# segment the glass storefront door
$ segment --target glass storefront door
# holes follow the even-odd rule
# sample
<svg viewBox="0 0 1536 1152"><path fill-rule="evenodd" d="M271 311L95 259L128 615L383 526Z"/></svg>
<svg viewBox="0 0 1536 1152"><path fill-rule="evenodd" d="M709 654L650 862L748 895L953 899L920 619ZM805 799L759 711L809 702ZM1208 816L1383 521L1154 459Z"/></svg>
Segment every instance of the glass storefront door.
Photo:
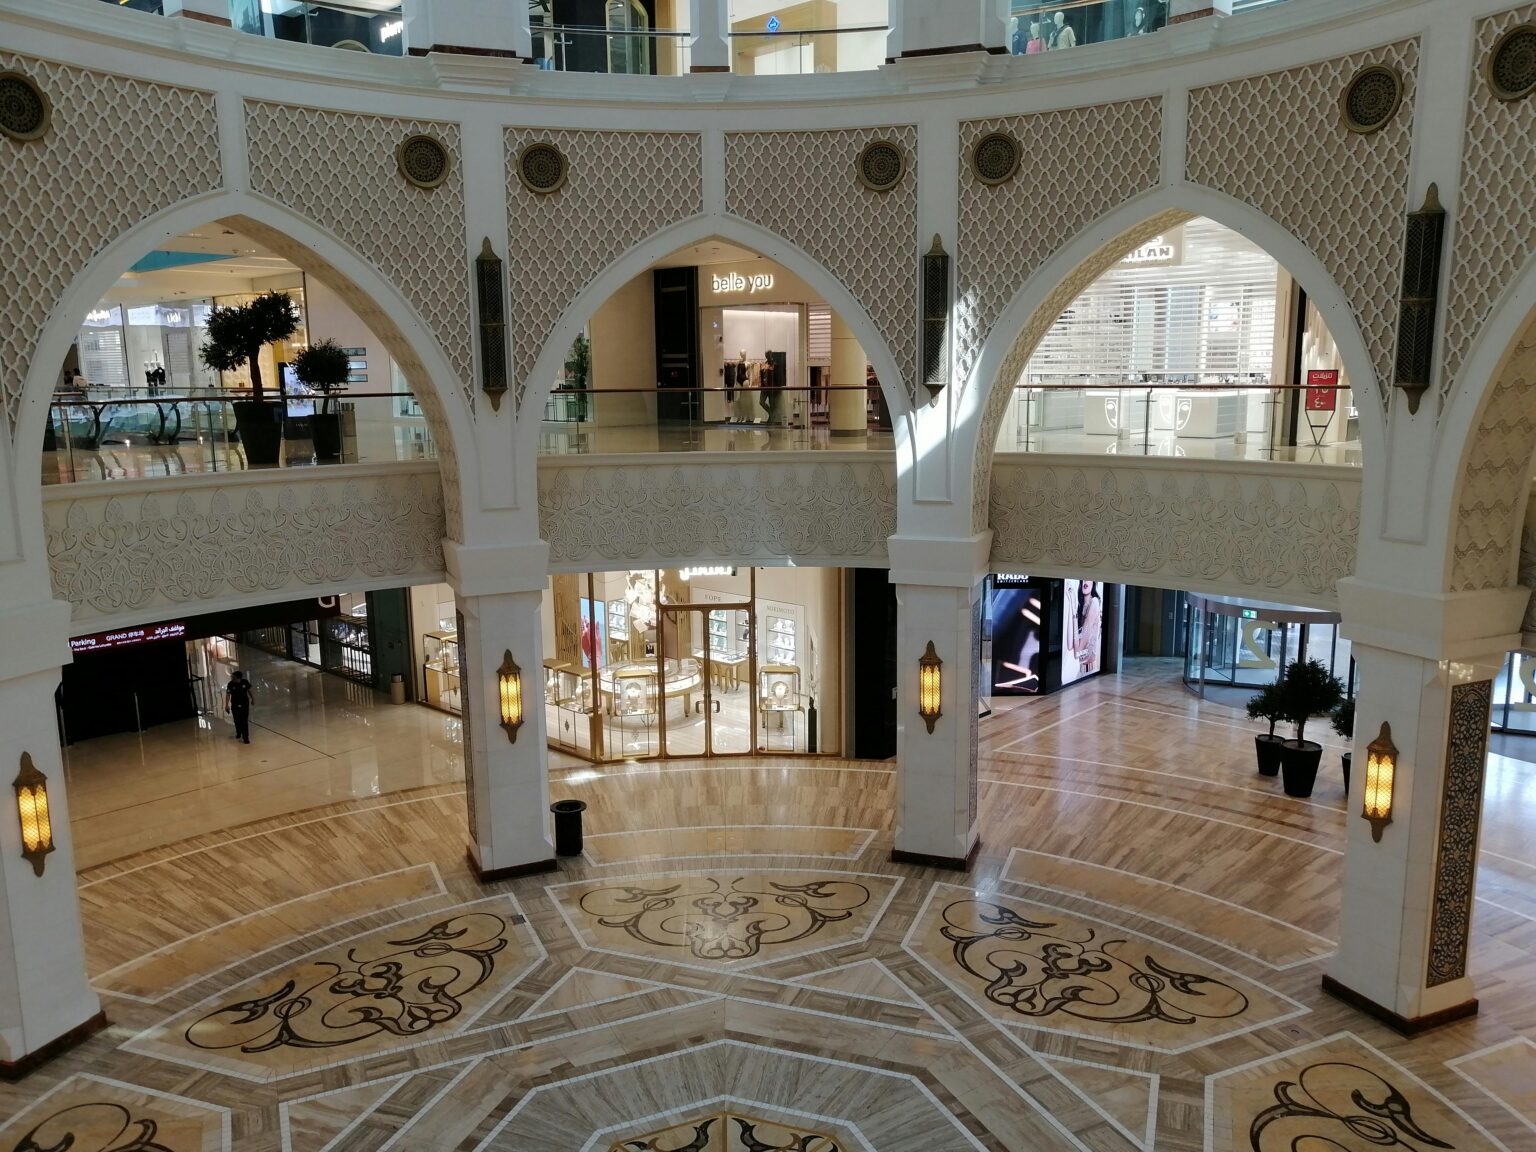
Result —
<svg viewBox="0 0 1536 1152"><path fill-rule="evenodd" d="M668 686L662 720L664 755L675 757L746 755L752 751L752 695L741 673L743 665L715 658L708 641L711 621L720 609L669 609L663 612L659 671ZM740 615L750 617L750 610L741 610Z"/></svg>

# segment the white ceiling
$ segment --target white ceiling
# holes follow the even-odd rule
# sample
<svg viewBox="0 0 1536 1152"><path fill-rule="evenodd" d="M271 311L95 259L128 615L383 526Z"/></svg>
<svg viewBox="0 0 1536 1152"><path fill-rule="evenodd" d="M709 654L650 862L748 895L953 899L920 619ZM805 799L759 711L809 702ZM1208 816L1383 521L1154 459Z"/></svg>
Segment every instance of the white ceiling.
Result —
<svg viewBox="0 0 1536 1152"><path fill-rule="evenodd" d="M760 253L723 241L711 239L680 250L657 262L653 267L660 268L685 267L760 259Z"/></svg>
<svg viewBox="0 0 1536 1152"><path fill-rule="evenodd" d="M250 280L298 274L298 268L253 240L218 223L212 223L196 230L166 240L156 245L156 250L188 253L229 255L228 259L140 273L130 272L121 277L104 298L113 303L140 304L237 293L250 291Z"/></svg>

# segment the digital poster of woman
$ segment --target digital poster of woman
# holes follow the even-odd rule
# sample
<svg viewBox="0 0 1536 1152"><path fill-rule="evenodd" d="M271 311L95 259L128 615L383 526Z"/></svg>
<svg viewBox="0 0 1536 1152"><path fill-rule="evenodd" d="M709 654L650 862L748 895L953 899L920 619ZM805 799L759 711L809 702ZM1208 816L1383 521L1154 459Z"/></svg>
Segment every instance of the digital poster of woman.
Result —
<svg viewBox="0 0 1536 1152"><path fill-rule="evenodd" d="M1065 685L1099 671L1102 652L1103 611L1102 582L1066 580L1063 606L1063 651L1061 683Z"/></svg>

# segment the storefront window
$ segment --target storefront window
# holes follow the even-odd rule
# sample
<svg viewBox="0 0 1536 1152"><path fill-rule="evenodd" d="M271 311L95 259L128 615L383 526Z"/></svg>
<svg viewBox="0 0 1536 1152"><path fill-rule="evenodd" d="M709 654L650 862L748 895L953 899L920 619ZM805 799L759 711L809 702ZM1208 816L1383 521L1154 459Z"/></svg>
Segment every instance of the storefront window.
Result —
<svg viewBox="0 0 1536 1152"><path fill-rule="evenodd" d="M1167 0L1057 0L1012 0L1009 47L1013 55L1031 55L1076 47L1080 45L1149 34L1164 28L1168 21Z"/></svg>
<svg viewBox="0 0 1536 1152"><path fill-rule="evenodd" d="M596 761L643 758L748 755L756 752L835 753L840 746L841 583L839 570L700 567L555 576L552 580L547 619L545 678L546 714L550 746Z"/></svg>
<svg viewBox="0 0 1536 1152"><path fill-rule="evenodd" d="M886 60L889 0L821 0L787 5L771 0L731 0L729 13L734 72L751 75L787 75L859 71L879 68Z"/></svg>

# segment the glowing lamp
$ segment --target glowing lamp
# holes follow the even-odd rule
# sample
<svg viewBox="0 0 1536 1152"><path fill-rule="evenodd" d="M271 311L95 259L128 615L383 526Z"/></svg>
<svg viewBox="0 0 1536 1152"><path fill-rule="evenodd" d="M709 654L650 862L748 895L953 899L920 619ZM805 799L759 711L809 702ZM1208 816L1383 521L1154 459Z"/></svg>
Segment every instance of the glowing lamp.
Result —
<svg viewBox="0 0 1536 1152"><path fill-rule="evenodd" d="M498 672L501 726L507 732L510 742L515 743L518 730L524 722L523 694L520 669L512 657L510 651L506 650Z"/></svg>
<svg viewBox="0 0 1536 1152"><path fill-rule="evenodd" d="M14 782L23 846L22 856L31 863L37 877L43 874L46 855L55 849L52 834L48 802L46 777L34 765L29 753L23 752L20 761L20 771Z"/></svg>
<svg viewBox="0 0 1536 1152"><path fill-rule="evenodd" d="M931 639L919 661L919 714L925 722L928 733L932 734L937 719L941 717L942 679L942 662Z"/></svg>
<svg viewBox="0 0 1536 1152"><path fill-rule="evenodd" d="M1391 740L1390 725L1383 721L1378 737L1368 745L1363 809L1362 816L1371 823L1373 841L1380 842L1385 826L1392 822L1393 793L1398 750Z"/></svg>

